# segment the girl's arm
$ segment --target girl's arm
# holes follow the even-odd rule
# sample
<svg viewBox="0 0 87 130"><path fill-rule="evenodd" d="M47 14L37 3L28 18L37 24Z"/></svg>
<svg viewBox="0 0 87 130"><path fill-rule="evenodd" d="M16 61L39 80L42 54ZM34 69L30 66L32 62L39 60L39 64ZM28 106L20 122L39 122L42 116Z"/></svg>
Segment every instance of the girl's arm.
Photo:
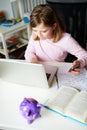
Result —
<svg viewBox="0 0 87 130"><path fill-rule="evenodd" d="M34 63L37 63L38 61L38 60L35 53L34 42L32 37L31 35L29 42L25 51L25 55L24 56L26 61Z"/></svg>
<svg viewBox="0 0 87 130"><path fill-rule="evenodd" d="M73 61L73 65L78 64L79 61L80 64L80 68L84 68L83 67L87 66L87 51L81 47L77 41L73 38L70 36L67 40L67 46L65 46L66 51L71 54L75 56L76 58L77 56L77 59L74 63Z"/></svg>

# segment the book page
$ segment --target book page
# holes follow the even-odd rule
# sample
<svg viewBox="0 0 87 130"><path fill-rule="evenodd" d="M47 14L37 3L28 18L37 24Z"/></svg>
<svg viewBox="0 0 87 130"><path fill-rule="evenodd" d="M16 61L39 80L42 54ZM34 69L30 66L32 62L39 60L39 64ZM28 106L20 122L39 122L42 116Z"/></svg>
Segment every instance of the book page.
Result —
<svg viewBox="0 0 87 130"><path fill-rule="evenodd" d="M67 115L74 118L83 122L86 122L87 124L87 92L86 91L82 91L76 95L74 99L73 97L72 103L71 101L70 103L66 109L66 115Z"/></svg>
<svg viewBox="0 0 87 130"><path fill-rule="evenodd" d="M64 114L64 111L67 106L71 101L72 99L79 91L75 89L70 87L62 86L62 87L58 89L58 91L57 95L53 94L56 96L51 99L49 99L49 101L47 103L48 107L49 107L54 110L56 111Z"/></svg>
<svg viewBox="0 0 87 130"><path fill-rule="evenodd" d="M72 74L68 73L69 68L70 70L70 64L68 67L68 63L66 66L60 66L58 70L58 79L59 87L63 86L61 85L68 86L81 90L83 90L87 91L87 70L85 68L81 69L81 70L79 74Z"/></svg>

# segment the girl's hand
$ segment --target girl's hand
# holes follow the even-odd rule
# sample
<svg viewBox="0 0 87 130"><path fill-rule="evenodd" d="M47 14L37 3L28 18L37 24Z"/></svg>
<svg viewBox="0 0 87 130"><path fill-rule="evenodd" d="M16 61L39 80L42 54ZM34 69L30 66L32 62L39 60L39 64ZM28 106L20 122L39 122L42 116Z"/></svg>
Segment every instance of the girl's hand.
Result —
<svg viewBox="0 0 87 130"><path fill-rule="evenodd" d="M76 74L80 72L80 61L79 60L75 60L72 65L72 66L69 71L69 73Z"/></svg>
<svg viewBox="0 0 87 130"><path fill-rule="evenodd" d="M31 58L30 61L32 63L38 63L39 61L38 62L37 58Z"/></svg>

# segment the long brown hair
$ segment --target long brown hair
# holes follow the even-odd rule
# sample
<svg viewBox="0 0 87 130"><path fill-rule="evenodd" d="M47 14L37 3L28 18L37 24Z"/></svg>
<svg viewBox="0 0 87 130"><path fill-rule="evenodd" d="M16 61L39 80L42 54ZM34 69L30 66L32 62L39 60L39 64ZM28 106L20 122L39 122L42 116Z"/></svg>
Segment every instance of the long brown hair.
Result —
<svg viewBox="0 0 87 130"><path fill-rule="evenodd" d="M47 4L43 5L38 5L35 7L34 8L30 16L30 27L32 31L32 27L35 27L43 22L45 26L50 27L52 27L56 22L56 26L54 30L53 31L53 35L54 39L53 42L57 42L62 36L62 33L65 32L65 25L58 16L54 9L49 5ZM38 40L38 36L36 36L35 40Z"/></svg>

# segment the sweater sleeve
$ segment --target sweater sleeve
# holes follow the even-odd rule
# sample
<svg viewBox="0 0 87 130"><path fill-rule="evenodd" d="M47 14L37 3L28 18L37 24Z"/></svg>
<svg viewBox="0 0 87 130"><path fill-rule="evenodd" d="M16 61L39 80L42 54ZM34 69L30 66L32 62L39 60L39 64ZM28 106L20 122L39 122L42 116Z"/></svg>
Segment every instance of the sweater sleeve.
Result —
<svg viewBox="0 0 87 130"><path fill-rule="evenodd" d="M87 51L80 46L79 43L75 39L70 36L68 37L68 39L67 39L67 46L65 47L67 52L75 56L75 57L77 57L77 58L80 61L81 68L87 66ZM67 47L68 46L68 47Z"/></svg>
<svg viewBox="0 0 87 130"><path fill-rule="evenodd" d="M25 51L25 55L24 56L26 61L30 62L31 57L32 58L36 58L35 52L34 43L32 36L31 36L26 49Z"/></svg>

